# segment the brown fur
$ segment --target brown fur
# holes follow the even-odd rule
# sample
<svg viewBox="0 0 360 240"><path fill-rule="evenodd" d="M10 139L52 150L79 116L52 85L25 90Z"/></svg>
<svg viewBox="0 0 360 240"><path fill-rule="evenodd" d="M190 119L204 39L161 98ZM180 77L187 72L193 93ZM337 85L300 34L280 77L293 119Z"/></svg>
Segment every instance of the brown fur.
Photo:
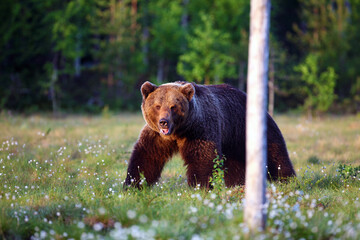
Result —
<svg viewBox="0 0 360 240"><path fill-rule="evenodd" d="M148 184L154 184L159 178L165 164L174 154L179 152L184 161L187 168L188 185L193 186L199 184L203 187L208 188L213 168L213 161L217 154L221 157L225 157L224 165L225 171L225 185L230 186L245 184L245 118L246 94L227 85L221 85L205 86L192 83L184 83L166 84L157 86L147 82L142 85L141 90L143 100L141 108L144 118L147 123L143 129L139 138L134 147L129 163L125 185L133 185L139 187L140 173L144 175ZM296 175L288 155L285 142L279 129L273 119L268 114L267 118L268 168L268 180L284 179Z"/></svg>

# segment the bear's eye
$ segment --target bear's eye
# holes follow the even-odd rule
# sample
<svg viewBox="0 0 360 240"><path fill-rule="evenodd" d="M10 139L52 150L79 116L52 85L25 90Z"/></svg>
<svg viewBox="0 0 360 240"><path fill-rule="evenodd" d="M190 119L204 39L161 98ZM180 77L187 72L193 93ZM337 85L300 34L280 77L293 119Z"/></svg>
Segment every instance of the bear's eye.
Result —
<svg viewBox="0 0 360 240"><path fill-rule="evenodd" d="M160 110L161 106L160 108L160 105L157 105L155 106L156 110Z"/></svg>
<svg viewBox="0 0 360 240"><path fill-rule="evenodd" d="M170 109L174 111L175 109L176 111L176 106L171 106Z"/></svg>

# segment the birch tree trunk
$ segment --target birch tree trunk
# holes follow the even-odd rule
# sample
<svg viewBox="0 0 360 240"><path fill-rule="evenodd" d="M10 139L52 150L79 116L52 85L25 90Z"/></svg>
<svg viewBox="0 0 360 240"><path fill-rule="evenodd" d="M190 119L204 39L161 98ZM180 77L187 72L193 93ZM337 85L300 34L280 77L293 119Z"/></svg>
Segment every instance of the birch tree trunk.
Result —
<svg viewBox="0 0 360 240"><path fill-rule="evenodd" d="M263 231L266 223L266 218L264 208L266 201L265 193L266 187L266 162L267 156L266 113L266 97L268 65L268 59L269 51L268 47L270 20L270 0L251 0L250 25L250 39L249 43L247 91L246 136L246 184L244 221L249 228L251 232Z"/></svg>

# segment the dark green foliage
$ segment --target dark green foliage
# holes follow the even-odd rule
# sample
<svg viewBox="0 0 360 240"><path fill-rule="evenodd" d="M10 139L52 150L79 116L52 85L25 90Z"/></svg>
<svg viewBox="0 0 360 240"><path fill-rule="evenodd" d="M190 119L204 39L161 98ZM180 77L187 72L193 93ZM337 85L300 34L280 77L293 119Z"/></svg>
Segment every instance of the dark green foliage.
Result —
<svg viewBox="0 0 360 240"><path fill-rule="evenodd" d="M127 0L121 1L109 0L51 0L47 1L35 0L3 0L0 5L0 108L25 112L42 111L85 111L99 114L106 105L111 111L126 110L138 110L141 99L139 88L144 81L162 82L184 80L211 83L219 83L226 82L245 90L246 82L249 24L250 1L241 0L220 0L216 1L198 0L177 0L173 1L157 0ZM360 4L358 0L319 1L297 0L293 1L277 0L272 2L270 49L270 61L274 67L271 73L275 80L275 108L279 111L288 110L303 105L309 105L309 97L305 90L311 88L313 83L307 84L293 68L302 63L307 56L317 55L319 74L331 68L336 75L335 85L330 87L338 97L321 106L321 111L337 110L351 112L360 111L359 89L360 75L360 50L359 46L360 38L359 24L360 18ZM320 75L314 81L321 82ZM324 82L320 85L328 85L333 83Z"/></svg>
<svg viewBox="0 0 360 240"><path fill-rule="evenodd" d="M5 107L17 110L23 110L30 107L36 110L39 108L45 108L49 107L42 85L46 79L44 72L45 63L49 60L49 52L51 48L51 28L46 22L43 16L46 16L46 8L38 0L30 1L3 1L0 5L0 14L1 18L0 31L0 66L1 84L0 93L1 98L0 105L0 109Z"/></svg>
<svg viewBox="0 0 360 240"><path fill-rule="evenodd" d="M312 157L308 158L307 162L311 164L320 164L320 159L316 156L310 156Z"/></svg>
<svg viewBox="0 0 360 240"><path fill-rule="evenodd" d="M332 67L337 76L334 89L339 98L338 102L346 100L351 94L351 89L360 73L357 67L359 61L358 57L353 54L359 50L355 42L359 42L360 39L354 23L359 21L359 15L357 11L359 7L359 1L352 1L340 0L336 1L326 0L299 0L300 6L300 16L301 22L294 27L296 34L289 37L298 47L301 52L300 58L306 58L311 54L318 56L318 69L323 72ZM356 104L354 103L347 106L348 110L356 111Z"/></svg>

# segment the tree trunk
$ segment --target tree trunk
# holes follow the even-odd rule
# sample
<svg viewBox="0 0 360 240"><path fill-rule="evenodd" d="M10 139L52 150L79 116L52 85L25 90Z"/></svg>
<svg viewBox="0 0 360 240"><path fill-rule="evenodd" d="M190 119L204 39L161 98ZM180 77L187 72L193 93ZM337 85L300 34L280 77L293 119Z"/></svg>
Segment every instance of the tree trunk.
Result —
<svg viewBox="0 0 360 240"><path fill-rule="evenodd" d="M275 69L274 62L275 60L273 51L270 51L269 71L269 84L268 82L269 104L268 111L271 116L273 117L274 115L274 110L275 92Z"/></svg>
<svg viewBox="0 0 360 240"><path fill-rule="evenodd" d="M266 189L266 161L267 157L266 110L266 87L268 68L268 47L270 20L270 0L251 0L250 27L249 56L248 54L248 87L246 121L246 184L244 220L252 233L265 229L266 217L264 209L266 201L265 191Z"/></svg>
<svg viewBox="0 0 360 240"><path fill-rule="evenodd" d="M131 26L132 38L134 39L136 34L137 22L137 0L132 0L131 3ZM135 50L135 41L132 43L134 43L131 47L131 51L134 52Z"/></svg>
<svg viewBox="0 0 360 240"><path fill-rule="evenodd" d="M136 24L137 16L137 0L132 0L131 3L131 24L132 34L135 35L136 29L137 22Z"/></svg>
<svg viewBox="0 0 360 240"><path fill-rule="evenodd" d="M164 58L160 58L158 65L157 77L157 81L159 84L163 82L164 74L164 62L165 64Z"/></svg>
<svg viewBox="0 0 360 240"><path fill-rule="evenodd" d="M142 47L143 63L145 66L146 71L148 69L149 61L148 55L149 51L149 35L148 16L148 0L145 0L143 4L143 9L144 7L143 14L143 21L142 40Z"/></svg>
<svg viewBox="0 0 360 240"><path fill-rule="evenodd" d="M187 6L189 2L189 0L184 0L182 1L183 5L183 13L181 19L181 25L185 33L188 31L188 15ZM183 41L181 45L181 49L184 53L186 49L186 41Z"/></svg>
<svg viewBox="0 0 360 240"><path fill-rule="evenodd" d="M189 2L189 0L183 0L182 3L183 3L183 7L184 11L182 15L181 22L181 26L184 27L182 28L186 30L188 26L188 19L187 6Z"/></svg>
<svg viewBox="0 0 360 240"><path fill-rule="evenodd" d="M56 99L56 91L55 87L56 83L58 80L58 62L59 54L57 53L55 53L53 57L53 68L50 80L50 84L49 88L50 96L52 104L53 115L56 116L58 112L58 107Z"/></svg>
<svg viewBox="0 0 360 240"><path fill-rule="evenodd" d="M79 77L81 74L81 58L80 54L81 48L81 33L77 33L76 38L76 57L74 61L75 77Z"/></svg>
<svg viewBox="0 0 360 240"><path fill-rule="evenodd" d="M114 77L114 63L108 63L108 67L107 72L108 70L106 85L107 83L107 88L108 96L109 96L113 97L113 93ZM110 25L113 26L114 26L115 22L116 6L116 0L112 0L110 4ZM114 33L112 30L111 33L109 35L109 39L110 45L114 44L116 38Z"/></svg>
<svg viewBox="0 0 360 240"><path fill-rule="evenodd" d="M245 66L245 62L241 61L239 63L238 81L238 88L242 91L246 90L245 89L245 72L244 74Z"/></svg>

